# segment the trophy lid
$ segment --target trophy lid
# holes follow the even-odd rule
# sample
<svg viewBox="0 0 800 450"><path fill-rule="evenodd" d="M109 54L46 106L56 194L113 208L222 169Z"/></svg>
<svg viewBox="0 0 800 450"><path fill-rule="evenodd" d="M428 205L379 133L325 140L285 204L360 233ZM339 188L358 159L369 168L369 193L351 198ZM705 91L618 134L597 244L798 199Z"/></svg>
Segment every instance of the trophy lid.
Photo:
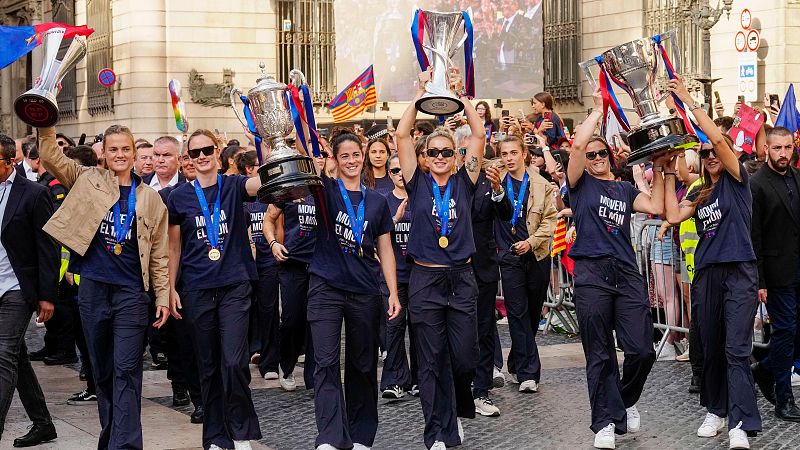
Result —
<svg viewBox="0 0 800 450"><path fill-rule="evenodd" d="M287 89L286 85L276 80L274 76L267 73L264 63L262 61L259 65L261 72L261 76L257 79L256 84L253 88L248 91L248 96L255 93L274 91L282 91Z"/></svg>

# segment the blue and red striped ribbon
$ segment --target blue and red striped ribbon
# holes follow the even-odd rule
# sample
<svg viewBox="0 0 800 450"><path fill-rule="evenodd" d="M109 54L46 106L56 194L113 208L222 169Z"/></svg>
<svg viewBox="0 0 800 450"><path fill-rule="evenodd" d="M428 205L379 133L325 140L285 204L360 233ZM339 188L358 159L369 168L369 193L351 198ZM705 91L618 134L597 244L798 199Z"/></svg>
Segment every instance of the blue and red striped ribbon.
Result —
<svg viewBox="0 0 800 450"><path fill-rule="evenodd" d="M601 93L603 98L603 118L607 117L609 107L612 110L619 123L626 131L630 131L630 125L614 92L611 82L612 78L605 68L602 62L602 56L597 56L595 59L600 68L600 72L599 76ZM620 82L613 80L618 84Z"/></svg>
<svg viewBox="0 0 800 450"><path fill-rule="evenodd" d="M249 99L244 95L240 95L240 98L244 106L244 115L247 123L247 127L250 133L253 134L254 138L258 162L260 167L262 164L262 160L261 149L262 139L257 130L255 126L255 121L250 105Z"/></svg>

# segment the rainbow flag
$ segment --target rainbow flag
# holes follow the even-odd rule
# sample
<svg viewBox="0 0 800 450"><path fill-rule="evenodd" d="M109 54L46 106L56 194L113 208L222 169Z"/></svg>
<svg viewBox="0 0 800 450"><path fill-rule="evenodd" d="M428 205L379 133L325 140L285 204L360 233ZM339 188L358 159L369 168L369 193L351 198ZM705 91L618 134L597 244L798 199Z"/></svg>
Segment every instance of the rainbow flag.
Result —
<svg viewBox="0 0 800 450"><path fill-rule="evenodd" d="M374 79L373 67L371 64L367 69L352 82L330 102L328 106L333 116L334 122L341 122L346 121L354 117L363 112L366 108L377 104L376 89Z"/></svg>

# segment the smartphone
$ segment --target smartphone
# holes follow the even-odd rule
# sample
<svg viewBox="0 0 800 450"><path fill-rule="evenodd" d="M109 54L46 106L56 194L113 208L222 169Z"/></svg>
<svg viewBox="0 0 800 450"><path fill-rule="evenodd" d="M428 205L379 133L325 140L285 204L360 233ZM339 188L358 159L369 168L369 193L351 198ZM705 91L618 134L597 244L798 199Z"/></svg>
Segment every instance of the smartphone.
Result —
<svg viewBox="0 0 800 450"><path fill-rule="evenodd" d="M524 143L527 145L535 145L535 136L530 133L526 133L524 136Z"/></svg>
<svg viewBox="0 0 800 450"><path fill-rule="evenodd" d="M505 109L503 110L501 110L501 117L509 117L510 113L510 111Z"/></svg>
<svg viewBox="0 0 800 450"><path fill-rule="evenodd" d="M519 108L518 111L518 117L521 119L523 119L525 116L524 112L522 108Z"/></svg>
<svg viewBox="0 0 800 450"><path fill-rule="evenodd" d="M561 164L563 170L564 165L562 159L561 154L557 152L551 152L552 155L554 159L557 163Z"/></svg>
<svg viewBox="0 0 800 450"><path fill-rule="evenodd" d="M494 141L497 142L504 140L506 138L507 134L503 132L494 132L492 136L493 136Z"/></svg>
<svg viewBox="0 0 800 450"><path fill-rule="evenodd" d="M548 121L552 121L552 113L550 112L545 112L543 115L543 119Z"/></svg>
<svg viewBox="0 0 800 450"><path fill-rule="evenodd" d="M775 94L770 94L769 96L770 106L778 110L780 110L780 103L779 96Z"/></svg>
<svg viewBox="0 0 800 450"><path fill-rule="evenodd" d="M718 91L714 91L714 92L716 103L722 103L720 95Z"/></svg>
<svg viewBox="0 0 800 450"><path fill-rule="evenodd" d="M387 128L390 129L394 129L393 120L394 119L390 116L388 116L387 119Z"/></svg>
<svg viewBox="0 0 800 450"><path fill-rule="evenodd" d="M745 97L743 95L739 95L737 98L737 102L740 103L744 104L745 102Z"/></svg>

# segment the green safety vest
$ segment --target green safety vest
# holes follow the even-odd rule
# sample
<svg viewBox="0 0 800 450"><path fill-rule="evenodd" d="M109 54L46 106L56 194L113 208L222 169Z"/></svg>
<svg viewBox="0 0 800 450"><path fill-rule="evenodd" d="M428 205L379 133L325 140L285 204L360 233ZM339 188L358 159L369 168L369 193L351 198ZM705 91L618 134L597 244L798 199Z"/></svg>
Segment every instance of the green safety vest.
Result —
<svg viewBox="0 0 800 450"><path fill-rule="evenodd" d="M687 271L690 281L692 281L694 276L694 254L699 241L699 236L697 233L696 223L693 217L681 222L679 229L679 236L681 248L685 256L685 262ZM702 179L698 179L688 189L687 194L693 190L700 187L702 183Z"/></svg>

